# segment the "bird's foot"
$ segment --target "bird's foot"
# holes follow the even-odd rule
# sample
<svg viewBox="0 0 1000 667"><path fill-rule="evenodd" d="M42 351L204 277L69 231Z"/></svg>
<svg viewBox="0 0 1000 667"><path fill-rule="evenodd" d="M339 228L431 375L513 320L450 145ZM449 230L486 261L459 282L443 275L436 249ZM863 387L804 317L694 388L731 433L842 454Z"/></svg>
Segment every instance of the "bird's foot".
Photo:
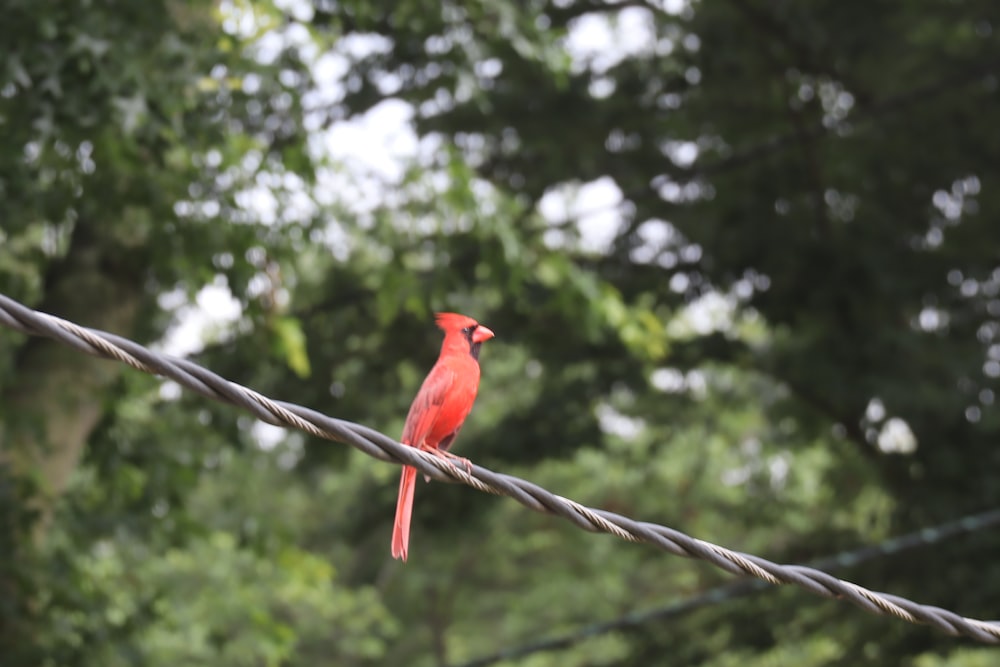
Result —
<svg viewBox="0 0 1000 667"><path fill-rule="evenodd" d="M466 473L471 474L472 470L472 465L469 459L455 455L447 451L431 447L429 447L424 450L449 462L455 467L461 466L465 469ZM425 476L425 480L429 481L429 478Z"/></svg>
<svg viewBox="0 0 1000 667"><path fill-rule="evenodd" d="M472 471L472 465L469 459L455 455L447 451L441 450L436 450L439 455L453 463L462 466L469 475Z"/></svg>

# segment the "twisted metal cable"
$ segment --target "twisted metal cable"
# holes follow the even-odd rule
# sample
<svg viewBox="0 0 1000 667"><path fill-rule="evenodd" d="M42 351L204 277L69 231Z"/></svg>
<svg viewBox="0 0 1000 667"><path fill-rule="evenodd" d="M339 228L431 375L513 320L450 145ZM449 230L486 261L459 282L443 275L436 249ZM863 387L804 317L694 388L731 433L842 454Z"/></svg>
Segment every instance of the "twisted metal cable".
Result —
<svg viewBox="0 0 1000 667"><path fill-rule="evenodd" d="M768 589L768 584L761 580L743 579L715 587L698 594L657 607L641 610L634 610L613 619L588 623L570 631L530 641L524 644L505 647L495 652L450 667L488 667L497 663L521 658L538 653L564 650L586 640L613 632L641 626L650 622L676 618L705 607L746 597ZM852 567L868 561L943 542L958 536L1000 526L1000 507L970 515L888 539L880 543L837 553L810 562L808 566L825 570Z"/></svg>
<svg viewBox="0 0 1000 667"><path fill-rule="evenodd" d="M261 420L274 425L297 428L317 437L348 444L379 460L413 466L429 477L442 482L459 482L488 493L509 497L538 512L559 516L588 531L609 533L627 541L648 543L674 555L704 560L734 575L755 577L772 584L793 584L823 597L844 599L874 614L894 616L912 623L927 624L950 635L961 635L986 643L1000 643L1000 622L990 622L963 617L953 612L884 593L875 592L809 567L778 564L754 555L737 552L692 537L665 526L642 522L608 511L586 507L556 495L528 481L472 465L470 473L436 456L400 443L368 427L331 417L292 403L276 401L228 380L194 363L152 351L132 341L107 332L81 327L65 320L33 310L0 293L0 324L23 333L50 338L95 356L118 360L138 370L166 377L206 397L242 407Z"/></svg>

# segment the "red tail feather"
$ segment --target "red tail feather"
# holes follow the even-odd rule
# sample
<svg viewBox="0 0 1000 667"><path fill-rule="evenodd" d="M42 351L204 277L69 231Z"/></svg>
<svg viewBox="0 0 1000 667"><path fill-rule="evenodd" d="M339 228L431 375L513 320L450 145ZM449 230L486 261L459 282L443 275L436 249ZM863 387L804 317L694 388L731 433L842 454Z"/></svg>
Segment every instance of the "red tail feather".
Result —
<svg viewBox="0 0 1000 667"><path fill-rule="evenodd" d="M417 469L404 465L401 476L392 539L392 557L398 559L407 560L408 546Z"/></svg>

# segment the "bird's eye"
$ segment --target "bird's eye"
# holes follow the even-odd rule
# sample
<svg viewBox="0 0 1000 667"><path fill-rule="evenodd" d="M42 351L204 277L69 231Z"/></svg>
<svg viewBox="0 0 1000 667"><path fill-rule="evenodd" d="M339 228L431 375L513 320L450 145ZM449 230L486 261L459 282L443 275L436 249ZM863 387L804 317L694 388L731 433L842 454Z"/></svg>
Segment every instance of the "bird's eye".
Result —
<svg viewBox="0 0 1000 667"><path fill-rule="evenodd" d="M473 327L466 327L462 329L462 333L467 335L471 333L473 331Z"/></svg>

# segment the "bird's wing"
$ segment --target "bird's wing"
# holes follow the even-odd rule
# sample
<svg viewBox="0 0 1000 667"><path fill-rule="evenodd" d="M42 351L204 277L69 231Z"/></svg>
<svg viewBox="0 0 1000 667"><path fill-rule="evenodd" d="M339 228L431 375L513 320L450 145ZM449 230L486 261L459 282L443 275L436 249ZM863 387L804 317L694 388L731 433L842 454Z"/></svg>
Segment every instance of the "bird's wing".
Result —
<svg viewBox="0 0 1000 667"><path fill-rule="evenodd" d="M456 375L455 371L442 364L436 364L423 383L411 406L403 429L402 443L420 447L423 444L433 429L448 394L455 382ZM439 443L425 443L434 446Z"/></svg>

